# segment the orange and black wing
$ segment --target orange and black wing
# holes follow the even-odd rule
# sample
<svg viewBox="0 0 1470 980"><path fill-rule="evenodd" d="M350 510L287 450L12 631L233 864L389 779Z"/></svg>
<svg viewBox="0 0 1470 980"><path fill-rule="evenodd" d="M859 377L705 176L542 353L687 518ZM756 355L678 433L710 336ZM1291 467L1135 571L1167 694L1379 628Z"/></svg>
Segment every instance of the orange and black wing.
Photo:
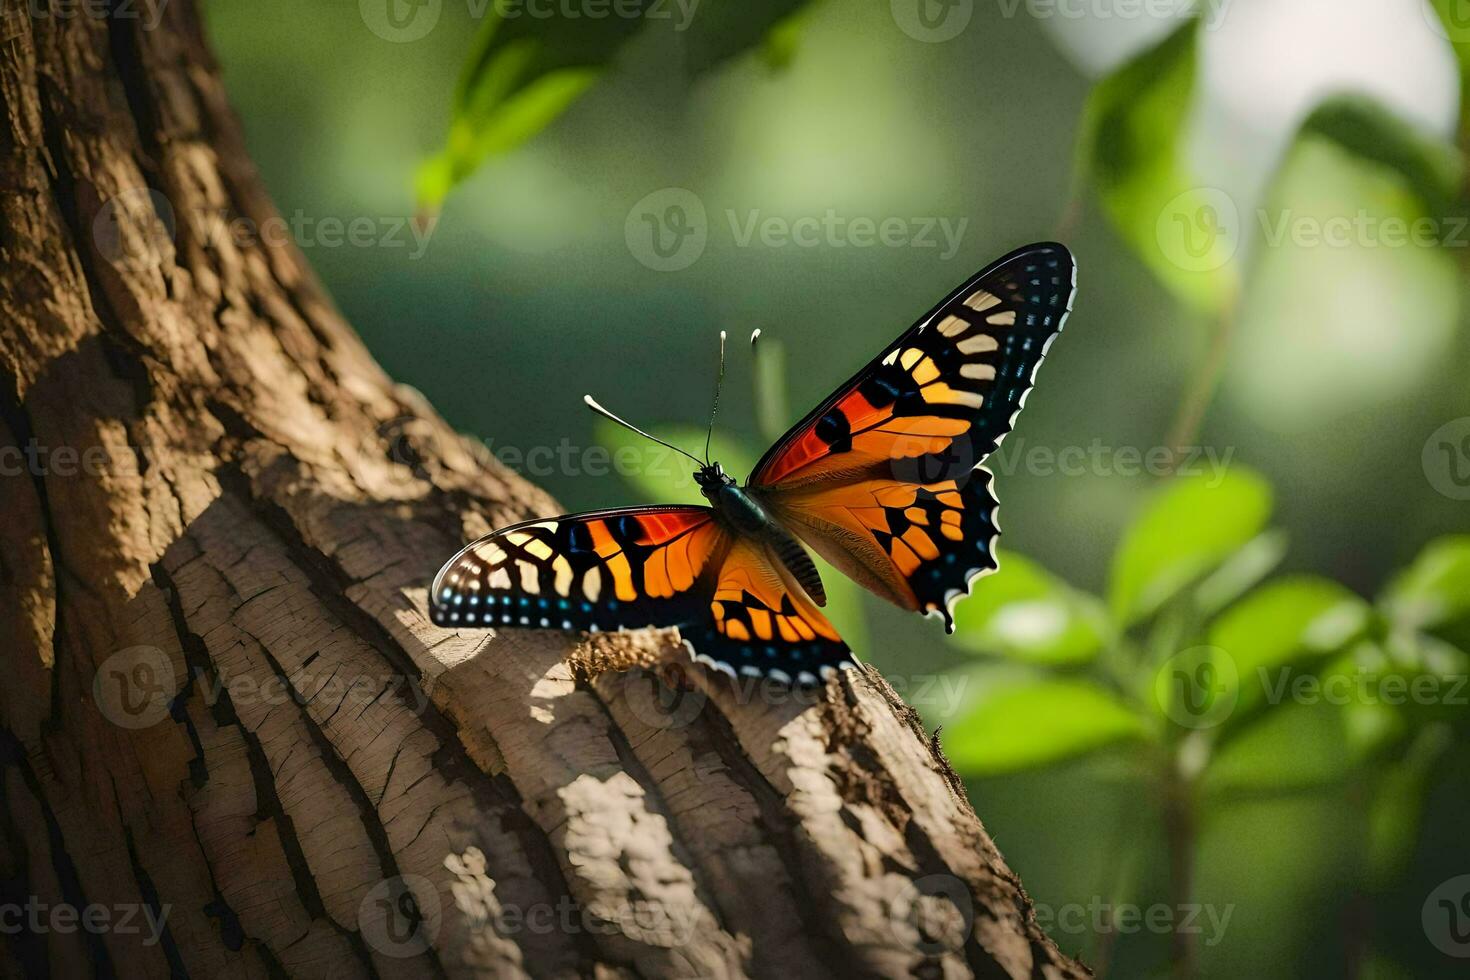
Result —
<svg viewBox="0 0 1470 980"><path fill-rule="evenodd" d="M678 506L613 509L516 524L494 532L466 546L440 569L431 588L431 621L445 627L534 627L594 631L653 626L672 627L709 615L702 593L708 593L712 574L732 544L730 536L706 507Z"/></svg>
<svg viewBox="0 0 1470 980"><path fill-rule="evenodd" d="M967 281L798 424L761 459L748 487L787 526L837 567L873 591L903 607L939 615L953 629L952 609L976 577L995 568L994 539L998 534L991 474L979 465L1010 431L1049 345L1062 328L1075 288L1075 264L1066 247L1045 243L1016 251Z"/></svg>
<svg viewBox="0 0 1470 980"><path fill-rule="evenodd" d="M830 677L835 670L853 667L853 654L832 625L809 599L768 543L745 537L737 537L716 573L705 619L681 627L681 635L697 659L732 675L768 676L782 683L809 686Z"/></svg>
<svg viewBox="0 0 1470 980"><path fill-rule="evenodd" d="M431 621L445 627L547 628L594 631L647 627L676 627L696 659L732 676L768 676L785 683L809 684L848 664L849 649L764 543L735 535L707 507L672 506L616 509L522 523L498 530L467 546L440 569L431 588Z"/></svg>

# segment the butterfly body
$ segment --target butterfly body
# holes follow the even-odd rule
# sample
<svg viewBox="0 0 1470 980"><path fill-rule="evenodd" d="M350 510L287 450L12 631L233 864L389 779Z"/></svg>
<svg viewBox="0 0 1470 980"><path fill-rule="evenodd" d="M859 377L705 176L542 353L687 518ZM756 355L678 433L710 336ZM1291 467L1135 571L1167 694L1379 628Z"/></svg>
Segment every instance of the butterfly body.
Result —
<svg viewBox="0 0 1470 980"><path fill-rule="evenodd" d="M826 604L825 590L815 564L795 536L778 521L761 502L757 492L748 487L742 487L716 462L695 472L694 479L711 506L734 533L768 543L781 563L818 607Z"/></svg>
<svg viewBox="0 0 1470 980"><path fill-rule="evenodd" d="M1061 245L1042 244L1015 251L968 280L818 406L769 450L742 487L717 463L704 462L693 477L710 506L635 507L593 512L505 527L467 546L440 570L431 589L431 619L447 627L534 627L576 630L675 626L696 660L729 674L809 685L852 663L852 653L818 607L826 604L822 581L804 544L868 590L905 609L939 617L953 629L953 608L978 576L995 569L996 505L990 473L980 465L1010 430L1048 346L1062 328L1075 287L1075 265Z"/></svg>

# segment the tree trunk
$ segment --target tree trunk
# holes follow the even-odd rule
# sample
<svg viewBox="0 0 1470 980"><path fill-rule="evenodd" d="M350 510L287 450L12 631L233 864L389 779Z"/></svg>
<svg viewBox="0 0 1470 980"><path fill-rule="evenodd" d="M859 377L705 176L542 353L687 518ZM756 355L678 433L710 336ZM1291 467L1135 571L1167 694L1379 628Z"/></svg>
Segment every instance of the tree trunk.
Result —
<svg viewBox="0 0 1470 980"><path fill-rule="evenodd" d="M1085 976L1050 943L934 742L876 672L850 673L805 698L684 669L672 690L657 673L609 668L685 659L664 634L629 634L574 642L555 632L445 632L427 622L425 583L461 542L503 522L556 512L554 501L451 432L414 391L392 384L334 310L294 247L237 233L274 219L188 0L133 0L103 17L92 3L4 3L0 383L0 636L7 676L0 693L0 973L36 975L547 976Z"/></svg>

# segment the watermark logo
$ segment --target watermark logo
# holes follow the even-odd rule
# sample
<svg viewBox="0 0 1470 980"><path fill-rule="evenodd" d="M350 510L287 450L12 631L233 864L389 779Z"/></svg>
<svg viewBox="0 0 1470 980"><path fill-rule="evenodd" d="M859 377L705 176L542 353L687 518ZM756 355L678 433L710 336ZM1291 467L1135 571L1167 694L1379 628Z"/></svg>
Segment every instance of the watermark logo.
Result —
<svg viewBox="0 0 1470 980"><path fill-rule="evenodd" d="M126 729L141 729L150 727L169 717L171 704L179 689L173 664L162 649L152 646L134 646L117 651L104 660L95 674L93 686L94 701L102 715L114 724Z"/></svg>
<svg viewBox="0 0 1470 980"><path fill-rule="evenodd" d="M92 903L80 908L69 903L48 903L33 894L23 903L0 903L0 935L16 935L24 931L34 935L50 933L71 934L80 931L92 934L142 935L143 946L155 946L162 938L172 906L164 903L157 910L145 903L123 903L115 905Z"/></svg>
<svg viewBox="0 0 1470 980"><path fill-rule="evenodd" d="M1420 5L1423 16L1431 28L1439 35L1456 44L1470 42L1470 0L1424 0Z"/></svg>
<svg viewBox="0 0 1470 980"><path fill-rule="evenodd" d="M684 688L653 671L635 669L619 675L620 693L629 710L649 727L664 730L678 730L693 724L704 712L709 699L701 690ZM922 673L909 676L894 675L884 678L897 694L912 707L931 710L938 717L951 717L957 713L968 689L970 676L958 673ZM757 677L743 674L723 682L735 703L742 706L757 705L772 707L794 705L803 710L822 703L826 697L823 685L801 685L782 681L763 674ZM794 675L802 668L789 664L781 664Z"/></svg>
<svg viewBox="0 0 1470 980"><path fill-rule="evenodd" d="M907 35L915 40L927 43L941 43L957 36L969 25L974 13L974 0L890 0L891 14L896 25Z"/></svg>
<svg viewBox="0 0 1470 980"><path fill-rule="evenodd" d="M1324 216L1299 214L1290 208L1274 213L1265 209L1258 210L1258 219L1265 243L1269 248L1279 248L1289 243L1298 248L1331 248L1396 249L1410 247L1429 249L1470 247L1470 216L1455 216L1442 219L1426 215L1412 220L1401 216L1376 214L1364 207L1352 213Z"/></svg>
<svg viewBox="0 0 1470 980"><path fill-rule="evenodd" d="M109 20L138 21L143 30L150 31L157 29L163 18L169 0L23 0L15 6L25 8L33 19L55 18L61 21L84 17L97 21ZM2 0L0 7L10 7L12 0ZM0 18L0 23L10 14L8 10Z"/></svg>
<svg viewBox="0 0 1470 980"><path fill-rule="evenodd" d="M768 248L798 247L861 248L873 247L939 249L938 259L948 261L958 252L968 225L968 218L932 216L890 216L878 218L863 215L847 217L828 207L821 215L805 215L794 218L763 214L760 209L749 209L742 215L731 209L724 212L736 247L746 248L756 243Z"/></svg>
<svg viewBox="0 0 1470 980"><path fill-rule="evenodd" d="M1429 894L1421 910L1421 921L1426 935L1434 946L1446 955L1457 958L1470 958L1470 873L1447 879Z"/></svg>
<svg viewBox="0 0 1470 980"><path fill-rule="evenodd" d="M204 239L216 248L227 243L241 250L261 246L277 248L293 245L303 249L321 248L332 249L344 247L365 248L405 249L408 261L415 261L423 257L437 225L435 221L417 222L404 215L357 215L346 218L334 215L314 216L297 209L289 215L273 215L259 222L221 209L200 211L198 215Z"/></svg>
<svg viewBox="0 0 1470 980"><path fill-rule="evenodd" d="M655 271L670 272L687 268L700 258L706 246L708 235L708 222L703 202L692 192L682 188L671 187L654 191L637 202L629 212L625 221L625 240L630 253L642 264Z"/></svg>
<svg viewBox="0 0 1470 980"><path fill-rule="evenodd" d="M1161 210L1156 223L1156 240L1163 254L1171 263L1188 272L1210 272L1223 267L1233 259L1239 247L1241 238L1241 224L1239 211L1232 198L1223 191L1212 188L1194 188L1176 196Z"/></svg>
<svg viewBox="0 0 1470 980"><path fill-rule="evenodd" d="M79 475L96 476L106 472L110 459L106 449L100 446L91 446L84 449L68 445L49 447L31 436L24 445L0 446L0 476L17 476L25 474L42 477L53 476L66 478Z"/></svg>
<svg viewBox="0 0 1470 980"><path fill-rule="evenodd" d="M888 465L892 476L898 481L926 485L952 480L961 488L975 475L976 453L974 442L968 435L961 435L947 441L940 449L930 450L934 439L920 436L900 436L894 441L892 462Z"/></svg>
<svg viewBox="0 0 1470 980"><path fill-rule="evenodd" d="M1423 673L1412 675L1391 672L1383 673L1360 669L1321 677L1311 673L1296 673L1289 667L1278 668L1274 675L1264 666L1257 669L1267 704L1276 705L1286 700L1305 705L1325 704L1344 706L1356 704L1398 706L1409 704L1421 706L1441 705L1463 707L1470 703L1467 693L1467 675Z"/></svg>
<svg viewBox="0 0 1470 980"><path fill-rule="evenodd" d="M962 949L972 933L975 918L973 897L967 884L956 876L936 874L904 882L890 901L889 921L895 924L902 923L909 934L898 936L901 943L910 944L926 955L937 956L954 953Z"/></svg>
<svg viewBox="0 0 1470 980"><path fill-rule="evenodd" d="M1098 437L1086 445L1074 444L1055 446L1028 443L1024 437L1012 435L985 461L985 467L1001 477L1021 472L1034 477L1119 477L1124 478L1180 476L1202 478L1211 489L1223 482L1235 454L1235 448L1198 445L1171 447L1159 445L1148 447L1106 444Z"/></svg>
<svg viewBox="0 0 1470 980"><path fill-rule="evenodd" d="M408 958L428 951L437 937L442 923L442 906L440 896L432 881L423 876L410 874L394 877L380 882L367 892L360 903L358 913L359 931L368 945L381 954L395 958Z"/></svg>
<svg viewBox="0 0 1470 980"><path fill-rule="evenodd" d="M259 247L338 248L344 247L402 249L411 262L424 256L437 223L417 222L404 215L316 216L297 210L288 215L273 214L259 222L222 208L192 208L180 213L161 192L149 189L132 189L113 196L100 208L92 223L92 238L98 255L118 269L138 270L158 268L174 260L180 218L186 219L191 233L212 248L234 247L241 250Z"/></svg>
<svg viewBox="0 0 1470 980"><path fill-rule="evenodd" d="M1168 718L1182 727L1192 729L1208 729L1223 723L1234 711L1240 695L1240 678L1234 659L1224 650L1211 646L1197 646L1177 653L1163 664L1155 677L1154 694L1160 708Z"/></svg>
<svg viewBox="0 0 1470 980"><path fill-rule="evenodd" d="M99 255L114 267L131 271L141 271L160 267L173 258L177 225L175 212L169 200L160 192L145 188L136 188L119 193L107 200L93 219L92 228L93 241Z"/></svg>
<svg viewBox="0 0 1470 980"><path fill-rule="evenodd" d="M667 682L657 671L634 669L619 675L623 701L636 717L651 728L662 730L678 730L692 724L704 711L708 699L703 692Z"/></svg>
<svg viewBox="0 0 1470 980"><path fill-rule="evenodd" d="M1234 0L997 0L1001 16L1008 19L1015 17L1023 7L1033 18L1041 20L1055 19L1096 22L1149 20L1163 22L1192 18L1200 19L1205 30L1215 30L1221 26Z"/></svg>
<svg viewBox="0 0 1470 980"><path fill-rule="evenodd" d="M1035 905L1037 923L1050 934L1084 935L1133 934L1143 932L1158 935L1199 935L1206 947L1214 947L1222 940L1236 906L1232 903L1222 906L1212 904L1186 903L1175 905L1155 903L1146 907L1131 903L1112 903L1095 896L1086 903L1073 902L1055 906L1040 902Z"/></svg>
<svg viewBox="0 0 1470 980"><path fill-rule="evenodd" d="M94 699L105 718L125 729L147 728L170 717L172 703L186 686L203 700L205 707L212 707L224 699L234 706L296 704L303 707L314 701L365 708L392 697L415 715L423 715L431 700L416 676L388 670L353 674L334 664L315 672L300 668L289 675L240 673L226 677L197 666L182 684L166 653L154 646L137 646L118 651L105 659L94 678Z"/></svg>
<svg viewBox="0 0 1470 980"><path fill-rule="evenodd" d="M938 259L946 261L956 256L969 223L966 217L843 215L831 207L819 214L792 216L768 214L757 207L745 210L727 209L722 214L734 247L797 248L914 248L939 250ZM678 271L689 267L702 255L712 231L705 206L698 196L682 188L665 188L645 196L629 212L625 221L625 239L630 252L640 263L657 271Z"/></svg>
<svg viewBox="0 0 1470 980"><path fill-rule="evenodd" d="M384 40L395 43L408 43L422 39L435 28L442 13L443 0L359 0L359 10L363 21L373 33Z"/></svg>
<svg viewBox="0 0 1470 980"><path fill-rule="evenodd" d="M1442 495L1454 500L1470 500L1470 416L1450 421L1439 428L1425 442L1421 457L1423 470L1431 486Z"/></svg>

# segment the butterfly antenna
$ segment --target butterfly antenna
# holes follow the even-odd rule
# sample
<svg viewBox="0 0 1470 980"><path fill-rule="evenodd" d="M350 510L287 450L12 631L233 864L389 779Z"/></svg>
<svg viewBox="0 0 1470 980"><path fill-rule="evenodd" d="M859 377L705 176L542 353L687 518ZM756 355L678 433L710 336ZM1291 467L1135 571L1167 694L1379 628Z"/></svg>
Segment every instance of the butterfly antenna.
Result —
<svg viewBox="0 0 1470 980"><path fill-rule="evenodd" d="M591 395L584 395L584 403L595 412L620 425L652 441L681 454L704 466L701 460L689 453L647 432L623 419L610 411L597 402Z"/></svg>
<svg viewBox="0 0 1470 980"><path fill-rule="evenodd" d="M725 372L725 352L726 332L722 330L720 334L720 350L719 365L711 415L707 435L705 450L705 465L709 465L709 457L713 428L719 405L720 396Z"/></svg>

